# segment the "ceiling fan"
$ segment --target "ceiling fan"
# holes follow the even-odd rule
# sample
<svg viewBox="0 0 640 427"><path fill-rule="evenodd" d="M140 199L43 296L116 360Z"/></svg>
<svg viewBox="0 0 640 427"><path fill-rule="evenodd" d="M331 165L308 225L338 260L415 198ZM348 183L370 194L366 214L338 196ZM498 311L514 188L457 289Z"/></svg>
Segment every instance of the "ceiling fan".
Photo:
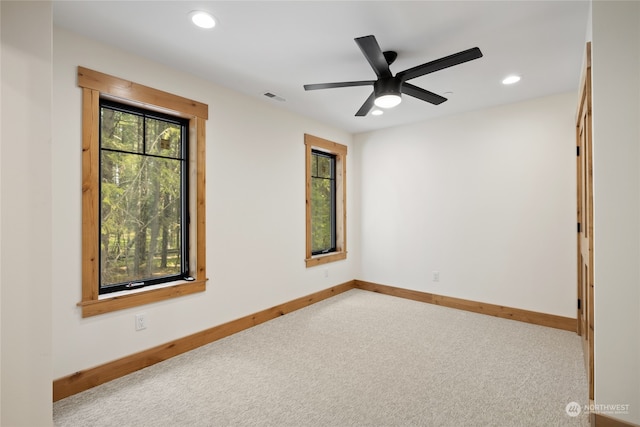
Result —
<svg viewBox="0 0 640 427"><path fill-rule="evenodd" d="M401 103L401 93L417 98L435 105L441 104L448 99L441 96L411 84L407 81L421 76L479 58L483 56L482 52L476 47L463 51L399 72L394 77L388 67L395 61L398 54L394 51L382 51L373 35L370 35L354 39L379 79L374 80L313 84L304 85L305 90L313 90L346 87L373 85L373 92L356 113L355 116L366 116L375 105L382 108L391 108Z"/></svg>

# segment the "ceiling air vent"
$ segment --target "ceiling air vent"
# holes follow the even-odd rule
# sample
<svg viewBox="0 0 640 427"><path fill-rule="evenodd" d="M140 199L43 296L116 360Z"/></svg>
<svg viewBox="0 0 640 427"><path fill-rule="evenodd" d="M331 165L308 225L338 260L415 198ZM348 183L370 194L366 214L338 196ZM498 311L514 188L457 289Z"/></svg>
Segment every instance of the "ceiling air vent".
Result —
<svg viewBox="0 0 640 427"><path fill-rule="evenodd" d="M264 92L263 95L267 97L284 103L285 99L271 92Z"/></svg>

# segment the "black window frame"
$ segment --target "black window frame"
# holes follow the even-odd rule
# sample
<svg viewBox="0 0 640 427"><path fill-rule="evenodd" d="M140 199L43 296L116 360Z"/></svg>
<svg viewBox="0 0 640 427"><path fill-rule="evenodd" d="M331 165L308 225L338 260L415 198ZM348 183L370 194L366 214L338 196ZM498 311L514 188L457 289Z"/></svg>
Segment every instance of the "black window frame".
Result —
<svg viewBox="0 0 640 427"><path fill-rule="evenodd" d="M331 253L337 251L337 234L336 230L337 216L336 193L336 165L337 157L335 154L315 149L311 149L311 154L313 159L313 156L328 158L330 159L330 176L329 178L317 176L317 166L318 162L316 160L316 171L311 170L311 180L318 179L330 179L331 199L331 242L330 247L317 250L311 252L312 256Z"/></svg>
<svg viewBox="0 0 640 427"><path fill-rule="evenodd" d="M181 264L180 273L159 277L147 278L130 282L124 282L103 286L102 279L102 248L99 244L99 258L98 291L100 296L116 292L127 291L179 280L194 280L189 274L189 172L189 120L181 117L171 115L118 102L110 99L100 98L99 105L99 115L100 119L99 130L99 187L98 192L99 196L98 213L99 222L98 233L102 232L102 155L103 151L117 152L166 159L179 160L181 164L181 198L180 202L181 210ZM143 125L143 145L146 144L146 119L158 120L181 126L181 150L180 159L172 157L146 153L146 147L142 153L137 153L109 148L102 148L102 108L107 108L135 115L142 116L145 121ZM97 239L100 241L100 234Z"/></svg>

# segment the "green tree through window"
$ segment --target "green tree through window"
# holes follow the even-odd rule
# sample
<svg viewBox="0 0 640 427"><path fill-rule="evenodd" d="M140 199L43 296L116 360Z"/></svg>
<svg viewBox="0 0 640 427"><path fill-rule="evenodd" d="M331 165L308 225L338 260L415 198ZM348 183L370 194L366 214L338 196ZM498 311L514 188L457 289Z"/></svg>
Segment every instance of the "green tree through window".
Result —
<svg viewBox="0 0 640 427"><path fill-rule="evenodd" d="M186 209L186 187L187 135L188 121L107 101L101 101L100 112L100 225L100 294L174 280L185 276L188 268L186 249L188 245L184 213Z"/></svg>
<svg viewBox="0 0 640 427"><path fill-rule="evenodd" d="M335 156L329 153L325 153L312 149L311 200L312 254L328 253L334 251L336 246L335 225L336 216L335 203Z"/></svg>
<svg viewBox="0 0 640 427"><path fill-rule="evenodd" d="M305 133L305 197L306 239L305 260L306 268L346 259L347 255L346 208L346 166L347 146L311 135Z"/></svg>

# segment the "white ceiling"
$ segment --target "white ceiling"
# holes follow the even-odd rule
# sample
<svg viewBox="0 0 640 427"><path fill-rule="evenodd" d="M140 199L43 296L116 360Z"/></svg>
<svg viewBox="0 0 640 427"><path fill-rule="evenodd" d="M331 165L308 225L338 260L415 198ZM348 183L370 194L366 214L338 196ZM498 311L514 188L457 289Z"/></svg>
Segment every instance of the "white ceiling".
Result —
<svg viewBox="0 0 640 427"><path fill-rule="evenodd" d="M148 1L54 1L54 24L133 53L187 72L282 108L288 109L354 133L372 130L578 89L589 10L589 1ZM353 38L374 34L382 50L396 50L399 58L390 66L393 73L476 46L483 50L483 58L414 79L411 83L449 98L445 103L435 106L405 95L400 105L381 116L353 117L373 89L367 86L304 92L303 84L376 79L375 75ZM200 30L190 23L189 12L193 10L207 10L217 18L219 24L212 30ZM522 75L521 83L503 86L500 81L511 72ZM280 101L264 97L267 90L286 100Z"/></svg>

